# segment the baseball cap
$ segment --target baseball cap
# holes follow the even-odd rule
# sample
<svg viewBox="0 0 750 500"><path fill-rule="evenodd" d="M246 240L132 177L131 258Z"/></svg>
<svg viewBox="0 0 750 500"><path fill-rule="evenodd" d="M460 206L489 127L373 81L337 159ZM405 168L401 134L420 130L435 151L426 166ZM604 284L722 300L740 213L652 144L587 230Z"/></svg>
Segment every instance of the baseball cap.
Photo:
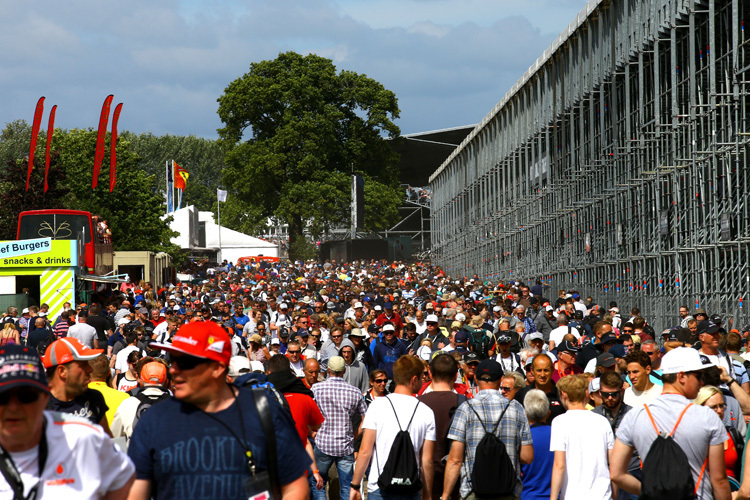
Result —
<svg viewBox="0 0 750 500"><path fill-rule="evenodd" d="M469 363L475 362L479 363L480 361L479 356L474 352L467 352L463 354L462 359L463 362L468 364Z"/></svg>
<svg viewBox="0 0 750 500"><path fill-rule="evenodd" d="M13 388L26 386L35 388L49 394L48 380L46 376L44 367L36 350L35 349L14 344L9 344L0 348L0 392L4 392Z"/></svg>
<svg viewBox="0 0 750 500"><path fill-rule="evenodd" d="M148 309L144 307L141 307L137 312L144 315L148 314Z"/></svg>
<svg viewBox="0 0 750 500"><path fill-rule="evenodd" d="M392 309L393 307L393 306L392 302L385 302L383 306L384 309Z"/></svg>
<svg viewBox="0 0 750 500"><path fill-rule="evenodd" d="M492 381L496 381L501 379L503 375L503 371L501 365L496 361L489 359L481 361L477 367L475 376L477 380Z"/></svg>
<svg viewBox="0 0 750 500"><path fill-rule="evenodd" d="M431 314L429 315L428 315L425 321L428 323L434 322L435 323L439 322L438 321L438 319L437 315Z"/></svg>
<svg viewBox="0 0 750 500"><path fill-rule="evenodd" d="M469 340L469 332L463 329L460 330L455 333L455 343L467 343Z"/></svg>
<svg viewBox="0 0 750 500"><path fill-rule="evenodd" d="M286 303L282 302L283 303L279 304L279 309L288 309L288 305Z"/></svg>
<svg viewBox="0 0 750 500"><path fill-rule="evenodd" d="M510 343L511 341L511 337L507 335L499 335L497 338L497 342L500 343Z"/></svg>
<svg viewBox="0 0 750 500"><path fill-rule="evenodd" d="M264 373L264 368L263 364L259 361L255 360L251 361L250 362L250 367L252 372L255 372Z"/></svg>
<svg viewBox="0 0 750 500"><path fill-rule="evenodd" d="M183 325L177 332L173 338L171 344L152 342L149 346L171 353L179 353L220 362L229 365L231 354L231 341L227 332L214 322L194 322Z"/></svg>
<svg viewBox="0 0 750 500"><path fill-rule="evenodd" d="M127 317L123 317L117 322L118 326L125 325L130 323L130 321Z"/></svg>
<svg viewBox="0 0 750 500"><path fill-rule="evenodd" d="M578 346L577 346L573 343L569 341L563 341L558 345L557 350L559 352L567 352L569 353L576 354L579 350Z"/></svg>
<svg viewBox="0 0 750 500"><path fill-rule="evenodd" d="M534 332L526 337L529 342L530 342L534 340L544 340L544 337L542 333L538 332Z"/></svg>
<svg viewBox="0 0 750 500"><path fill-rule="evenodd" d="M162 363L157 361L153 361L143 365L140 375L141 381L145 384L166 385L167 381L167 367Z"/></svg>
<svg viewBox="0 0 750 500"><path fill-rule="evenodd" d="M601 344L605 344L609 342L616 342L617 340L616 336L614 334L610 333L605 333L607 334L602 335L601 340L600 339Z"/></svg>
<svg viewBox="0 0 750 500"><path fill-rule="evenodd" d="M703 308L697 308L695 312L696 315L700 314L708 316L707 315L707 313L705 309Z"/></svg>
<svg viewBox="0 0 750 500"><path fill-rule="evenodd" d="M230 360L229 367L228 376L234 378L238 377L243 374L251 371L251 363L249 359L245 356L232 356Z"/></svg>
<svg viewBox="0 0 750 500"><path fill-rule="evenodd" d="M427 302L425 305L425 309L434 309L432 302Z"/></svg>
<svg viewBox="0 0 750 500"><path fill-rule="evenodd" d="M494 306L493 308L493 312L499 312L503 309L499 306Z"/></svg>
<svg viewBox="0 0 750 500"><path fill-rule="evenodd" d="M466 320L466 316L462 313L458 313L455 317L455 320L462 322Z"/></svg>
<svg viewBox="0 0 750 500"><path fill-rule="evenodd" d="M545 311L554 311L554 309L551 305L547 305L545 308Z"/></svg>
<svg viewBox="0 0 750 500"><path fill-rule="evenodd" d="M605 352L596 357L597 361L596 364L597 366L610 367L614 366L616 362L614 355L608 352Z"/></svg>
<svg viewBox="0 0 750 500"><path fill-rule="evenodd" d="M379 333L380 330L377 324L373 323L368 326L368 332L371 333Z"/></svg>
<svg viewBox="0 0 750 500"><path fill-rule="evenodd" d="M42 317L46 317L47 315L47 313L43 311L39 311L37 314L37 316Z"/></svg>
<svg viewBox="0 0 750 500"><path fill-rule="evenodd" d="M616 358L624 358L626 355L626 351L627 351L626 347L622 344L616 344L610 348L609 353L613 355Z"/></svg>
<svg viewBox="0 0 750 500"><path fill-rule="evenodd" d="M345 371L345 361L343 357L339 356L334 356L328 359L328 369L333 372L339 373Z"/></svg>
<svg viewBox="0 0 750 500"><path fill-rule="evenodd" d="M24 308L22 311L22 314L29 314L29 310L28 308Z"/></svg>
<svg viewBox="0 0 750 500"><path fill-rule="evenodd" d="M382 311L383 308L379 305L375 305L374 308L375 311Z"/></svg>
<svg viewBox="0 0 750 500"><path fill-rule="evenodd" d="M363 308L363 304L361 302L357 301L357 303L356 301L353 307L356 309L359 308Z"/></svg>
<svg viewBox="0 0 750 500"><path fill-rule="evenodd" d="M77 339L73 337L66 337L56 341L49 345L42 360L45 368L50 368L54 366L65 364L74 361L87 361L96 358L105 351L101 349L91 349L84 345Z"/></svg>
<svg viewBox="0 0 750 500"><path fill-rule="evenodd" d="M697 350L690 347L678 347L668 352L662 357L661 366L663 374L673 374L681 372L686 372L702 370L714 365L706 356L702 356Z"/></svg>
<svg viewBox="0 0 750 500"><path fill-rule="evenodd" d="M280 345L280 340L277 338L272 338L270 342L271 345Z"/></svg>
<svg viewBox="0 0 750 500"><path fill-rule="evenodd" d="M385 324L384 326L383 324L382 331L384 333L390 331L395 331L395 329L394 325L390 324Z"/></svg>

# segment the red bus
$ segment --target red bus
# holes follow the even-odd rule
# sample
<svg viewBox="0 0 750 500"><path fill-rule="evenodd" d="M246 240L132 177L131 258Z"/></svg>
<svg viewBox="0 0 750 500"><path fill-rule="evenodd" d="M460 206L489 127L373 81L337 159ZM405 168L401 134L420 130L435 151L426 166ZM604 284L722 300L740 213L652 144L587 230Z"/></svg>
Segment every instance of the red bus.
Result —
<svg viewBox="0 0 750 500"><path fill-rule="evenodd" d="M17 240L23 240L49 237L53 239L64 240L79 240L79 256L80 266L87 274L103 275L112 271L113 267L112 243L101 239L89 212L73 210L55 209L25 211L19 214Z"/></svg>

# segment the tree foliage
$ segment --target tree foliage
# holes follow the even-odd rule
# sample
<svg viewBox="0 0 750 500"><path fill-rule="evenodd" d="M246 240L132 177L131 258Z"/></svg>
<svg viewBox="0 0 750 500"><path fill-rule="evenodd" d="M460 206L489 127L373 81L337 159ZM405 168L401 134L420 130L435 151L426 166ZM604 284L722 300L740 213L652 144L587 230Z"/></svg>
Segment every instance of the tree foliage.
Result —
<svg viewBox="0 0 750 500"><path fill-rule="evenodd" d="M173 160L188 171L190 176L183 194L182 206L194 205L201 211L215 211L216 197L216 190L221 180L221 173L224 166L224 154L217 141L192 136L178 136L172 135L156 136L149 132L139 134L124 132L119 136L130 143L132 149L140 158L140 166L148 173L155 176L157 180L157 191L166 190L166 162Z"/></svg>
<svg viewBox="0 0 750 500"><path fill-rule="evenodd" d="M290 248L295 249L305 229L316 237L334 225L345 224L349 217L351 172L361 172L365 180L366 205L365 229L379 230L395 222L400 198L398 183L398 157L383 137L395 138L401 133L393 121L400 115L395 94L373 79L350 71L337 71L331 60L314 55L303 56L289 51L273 60L251 64L249 72L229 84L220 98L218 113L224 125L219 131L222 144L227 153L223 178L229 192L226 214L222 213L223 222L239 230L262 226L268 217L276 217L289 224Z"/></svg>

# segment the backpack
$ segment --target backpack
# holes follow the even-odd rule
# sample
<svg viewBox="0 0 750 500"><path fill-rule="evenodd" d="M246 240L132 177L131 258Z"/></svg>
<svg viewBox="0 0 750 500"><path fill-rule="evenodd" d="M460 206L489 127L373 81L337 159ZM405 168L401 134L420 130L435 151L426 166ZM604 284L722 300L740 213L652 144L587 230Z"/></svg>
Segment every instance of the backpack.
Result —
<svg viewBox="0 0 750 500"><path fill-rule="evenodd" d="M643 405L657 434L642 464L641 500L659 500L667 498L671 500L681 500L694 499L698 490L706 465L707 459L703 465L697 486L695 483L686 454L674 440L673 435L685 413L692 404L687 405L680 415L671 433L667 433L658 429L648 406Z"/></svg>
<svg viewBox="0 0 750 500"><path fill-rule="evenodd" d="M390 495L412 495L419 492L422 487L419 466L415 456L413 444L408 430L420 403L418 401L406 429L402 429L392 402L386 397L393 409L399 428L398 432L391 446L390 452L378 479L378 485L380 490ZM376 462L378 462L377 447L376 449Z"/></svg>
<svg viewBox="0 0 750 500"><path fill-rule="evenodd" d="M37 345L37 351L40 356L44 355L47 349L51 344L57 340L57 338L54 333L50 332L44 340L40 341Z"/></svg>
<svg viewBox="0 0 750 500"><path fill-rule="evenodd" d="M150 408L153 405L171 397L168 391L164 390L159 396L149 396L144 394L143 391L139 391L134 395L140 402L135 412L135 416L133 422L133 430L136 426L144 412Z"/></svg>
<svg viewBox="0 0 750 500"><path fill-rule="evenodd" d="M507 452L506 446L499 437L495 434L505 413L511 404L509 400L492 432L489 431L472 405L468 405L476 415L485 432L476 449L474 459L474 464L470 476L470 484L474 493L477 498L494 498L512 495L518 479L515 468Z"/></svg>
<svg viewBox="0 0 750 500"><path fill-rule="evenodd" d="M489 358L489 352L492 348L493 342L492 338L489 336L487 331L483 329L476 329L472 332L471 337L473 352L482 360Z"/></svg>

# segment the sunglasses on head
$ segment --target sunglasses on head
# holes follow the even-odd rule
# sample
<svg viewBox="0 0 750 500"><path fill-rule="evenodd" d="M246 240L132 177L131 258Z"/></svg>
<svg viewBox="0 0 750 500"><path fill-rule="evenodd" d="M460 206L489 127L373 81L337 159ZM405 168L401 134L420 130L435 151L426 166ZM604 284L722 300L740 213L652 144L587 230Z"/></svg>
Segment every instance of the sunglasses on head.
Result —
<svg viewBox="0 0 750 500"><path fill-rule="evenodd" d="M180 356L171 356L172 364L176 366L179 370L189 370L193 369L202 364L209 362L211 360L204 358L199 358L194 356L186 355Z"/></svg>
<svg viewBox="0 0 750 500"><path fill-rule="evenodd" d="M36 402L39 398L41 393L38 391L13 390L0 393L0 406L7 406L10 402L11 398L15 396L20 404L30 404Z"/></svg>

